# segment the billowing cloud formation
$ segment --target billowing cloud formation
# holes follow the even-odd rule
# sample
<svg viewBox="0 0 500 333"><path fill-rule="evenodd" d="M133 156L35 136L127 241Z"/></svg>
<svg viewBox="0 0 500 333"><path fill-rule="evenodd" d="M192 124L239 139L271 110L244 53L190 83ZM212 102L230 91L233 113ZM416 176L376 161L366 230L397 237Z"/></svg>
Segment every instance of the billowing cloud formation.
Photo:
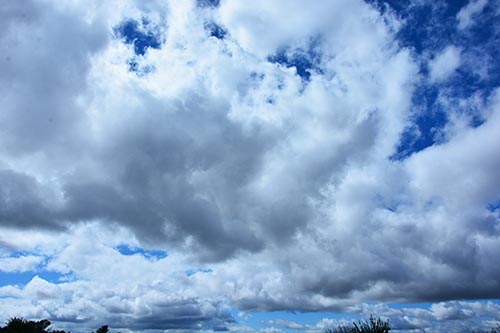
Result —
<svg viewBox="0 0 500 333"><path fill-rule="evenodd" d="M361 1L339 0L304 5L304 1L166 1L105 3L76 1L63 5L51 1L2 4L0 14L2 111L0 121L0 215L4 232L0 239L5 272L36 270L60 275L56 283L40 274L22 286L6 285L0 288L3 313L95 324L105 319L124 329L226 329L234 323L228 307L256 311L289 310L293 311L350 310L365 301L441 301L500 297L500 278L495 259L500 252L499 204L500 196L500 93L493 77L494 64L472 67L478 49L454 42L428 50L408 46L403 14ZM475 77L478 88L472 93L452 94L459 90L451 80L455 75ZM166 257L119 253L122 245L166 250ZM432 320L447 320L440 309L433 309ZM457 26L456 12L451 21Z"/></svg>

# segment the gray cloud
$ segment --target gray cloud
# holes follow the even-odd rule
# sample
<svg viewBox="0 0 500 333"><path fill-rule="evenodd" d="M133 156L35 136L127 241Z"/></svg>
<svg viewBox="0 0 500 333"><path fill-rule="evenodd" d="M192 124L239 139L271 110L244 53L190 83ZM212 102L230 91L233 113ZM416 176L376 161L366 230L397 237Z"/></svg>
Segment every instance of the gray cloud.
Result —
<svg viewBox="0 0 500 333"><path fill-rule="evenodd" d="M15 155L37 152L51 145L69 145L74 139L74 133L79 130L84 112L78 108L75 98L84 92L86 81L86 74L91 66L89 56L104 47L108 36L99 22L86 23L77 17L78 13L63 13L49 5L43 7L39 4L27 1L8 5L2 8L2 20L6 26L2 31L0 52L2 53L0 79L3 98L2 127L1 133L2 141L2 151Z"/></svg>
<svg viewBox="0 0 500 333"><path fill-rule="evenodd" d="M0 190L0 219L3 225L14 226L20 228L28 228L33 226L51 228L61 228L62 226L58 221L53 208L45 195L47 191L43 187L34 177L10 170L0 170L0 182L2 186Z"/></svg>

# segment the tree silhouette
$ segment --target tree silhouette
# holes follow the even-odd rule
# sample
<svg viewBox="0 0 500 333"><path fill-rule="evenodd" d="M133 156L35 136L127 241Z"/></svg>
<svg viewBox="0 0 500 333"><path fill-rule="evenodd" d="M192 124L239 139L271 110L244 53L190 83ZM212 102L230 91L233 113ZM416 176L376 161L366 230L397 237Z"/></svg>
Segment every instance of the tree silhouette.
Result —
<svg viewBox="0 0 500 333"><path fill-rule="evenodd" d="M38 321L27 320L23 318L13 317L8 321L6 326L0 329L2 333L48 333L46 329L51 325L50 321L45 319Z"/></svg>

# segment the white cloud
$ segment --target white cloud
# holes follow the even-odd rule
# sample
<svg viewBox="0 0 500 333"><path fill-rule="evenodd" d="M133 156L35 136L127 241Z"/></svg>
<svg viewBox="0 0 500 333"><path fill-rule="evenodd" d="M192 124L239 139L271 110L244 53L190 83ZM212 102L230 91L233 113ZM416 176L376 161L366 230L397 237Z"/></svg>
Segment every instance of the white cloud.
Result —
<svg viewBox="0 0 500 333"><path fill-rule="evenodd" d="M455 46L452 45L448 46L438 54L429 62L430 78L431 82L439 82L444 81L450 77L457 69L461 63L461 50Z"/></svg>
<svg viewBox="0 0 500 333"><path fill-rule="evenodd" d="M293 321L287 320L280 319L276 320L268 320L266 324L271 326L273 325L281 327L288 328L286 329L300 330L304 329L304 325L298 323Z"/></svg>
<svg viewBox="0 0 500 333"><path fill-rule="evenodd" d="M70 242L62 244L57 238L53 238L52 249L53 257L44 268L48 270L73 275L74 279L66 282L50 282L36 275L26 286L15 289L11 287L1 287L1 295L7 298L0 299L0 306L4 311L3 321L14 315L56 318L64 326L82 329L99 325L104 318L112 318L117 328L140 329L156 325L173 328L208 327L224 324L230 317L224 310L223 304L215 298L210 299L200 298L192 279L184 273L191 266L182 257L174 253L163 259L151 261L142 256L123 255L113 248L113 244L123 241L123 233L116 229L101 228L96 223L77 228L72 232L63 236ZM176 318L184 313L190 313L191 319L183 322ZM15 297L19 310L12 311L13 300L8 297ZM87 323L83 326L70 324L82 321Z"/></svg>
<svg viewBox="0 0 500 333"><path fill-rule="evenodd" d="M0 258L0 271L7 272L24 272L28 271L33 270L45 259L41 256L25 255L26 256L12 257L6 257Z"/></svg>
<svg viewBox="0 0 500 333"><path fill-rule="evenodd" d="M17 287L10 285L6 285L8 286L4 286L0 287L0 297L4 297L4 298L8 297L12 297L14 298L23 296L22 295L22 294L18 287Z"/></svg>
<svg viewBox="0 0 500 333"><path fill-rule="evenodd" d="M465 205L471 207L480 207L481 203L495 201L498 194L496 189L499 183L500 179L494 170L500 161L493 152L500 147L496 144L500 139L497 129L500 124L500 111L497 91L496 96L489 107L492 112L487 121L481 126L477 128L469 128L456 135L446 144L434 147L415 155L408 163L409 169L413 174L413 186L418 189L420 197L423 201L430 200L434 198L446 198L444 202L456 209ZM431 163L437 159L441 159L440 168L431 168Z"/></svg>
<svg viewBox="0 0 500 333"><path fill-rule="evenodd" d="M410 332L425 329L426 331L439 332L461 331L465 328L468 330L488 330L495 326L493 322L499 319L498 313L499 305L490 301L482 302L451 301L435 303L428 307L424 305L416 305L412 307L397 306L391 307L381 304L364 304L362 308L362 316L366 319L371 315L380 316L391 322L391 328L397 331ZM477 320L477 318L489 318L488 320L482 321Z"/></svg>
<svg viewBox="0 0 500 333"><path fill-rule="evenodd" d="M469 28L475 23L473 18L478 14L480 14L488 3L488 0L471 0L466 6L461 9L457 15L458 25L459 29L463 30Z"/></svg>

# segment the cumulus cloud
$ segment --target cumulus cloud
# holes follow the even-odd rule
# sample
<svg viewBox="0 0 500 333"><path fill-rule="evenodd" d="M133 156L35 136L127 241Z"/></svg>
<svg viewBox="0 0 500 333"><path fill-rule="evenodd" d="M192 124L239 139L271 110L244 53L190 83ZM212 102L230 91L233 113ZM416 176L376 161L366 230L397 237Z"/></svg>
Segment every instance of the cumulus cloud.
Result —
<svg viewBox="0 0 500 333"><path fill-rule="evenodd" d="M438 82L446 80L449 76L453 74L460 65L461 60L460 55L460 49L455 46L451 45L443 50L438 54L429 62L430 78L432 82Z"/></svg>
<svg viewBox="0 0 500 333"><path fill-rule="evenodd" d="M247 45L236 36L225 45L235 53L231 58L213 40L198 41L205 34L202 21L188 4L172 7L172 29L168 30L163 50L149 50L152 58L161 53L167 56L155 63L156 72L144 79L137 78L115 59L121 45L117 41L95 65L88 76L97 92L89 92L87 108L73 113L82 120L75 123L88 125L86 135L77 132L68 139L75 140L85 159L70 158L71 152L59 156L64 159L58 169L35 175L42 179L50 176L58 180L45 186L55 200L43 206L38 199L31 200L38 215L27 219L38 223L44 216L48 224L62 225L65 221L106 220L127 224L150 241L168 240L182 247L201 248L198 252L209 261L231 256L237 251L259 251L267 240L280 243L287 240L311 218L312 211L307 199L318 196L322 185L352 158L362 158L377 137L376 123L386 119L393 123L401 122L406 93L394 100L390 98L400 89L396 86L378 88L382 83L375 81L369 85L360 78L364 71L376 73L378 63L387 68L385 75L394 75L394 82L405 83L412 68L405 54L390 53L388 59L375 43L361 48L355 42L341 46L327 39L324 43L325 70L337 75L331 83L318 76L304 92L297 73L266 61L259 63L245 52L257 55L260 51L249 47L243 51L235 48ZM382 25L374 34L382 45L390 40L375 11L359 2L359 24L350 33L362 36L374 26ZM358 86L371 92L358 102L354 114L346 112ZM7 170L34 182L26 191L45 187L33 177L34 172L22 174L26 168ZM390 126L382 148L387 153L398 134L397 127ZM166 77L187 77L167 89L157 86ZM202 84L195 81L208 65L215 72ZM335 121L327 111L331 102L336 102L340 118ZM207 59L197 59L204 49L218 56ZM198 26L175 21L189 16ZM136 85L134 89L119 84L120 78ZM335 136L327 135L332 126L343 131ZM322 146L337 147L328 153L319 153ZM14 216L7 216L9 223L19 223ZM227 91L212 91L214 87L225 86ZM332 95L328 90L328 84L339 92ZM354 86L343 92L342 84ZM51 144L40 138L36 144ZM183 58L188 62L172 64ZM40 163L49 163L46 155ZM318 107L311 110L312 103L318 103ZM245 29L255 26L250 21ZM364 66L353 67L354 61ZM52 146L43 149L45 155ZM12 208L13 214L20 209ZM327 38L340 39L334 35Z"/></svg>
<svg viewBox="0 0 500 333"><path fill-rule="evenodd" d="M0 258L0 270L4 272L20 272L31 271L35 269L44 259L44 257L38 256L28 255L23 256L15 257L6 257Z"/></svg>
<svg viewBox="0 0 500 333"><path fill-rule="evenodd" d="M5 286L0 289L2 314L52 318L69 326L82 321L90 326L106 320L123 329L233 329L235 320L228 310L231 306L243 311L290 311L352 310L355 305L368 301L440 301L500 297L499 273L493 261L500 248L498 196L500 101L493 89L482 105L485 123L475 127L464 126L450 132L446 141L399 160L392 159L409 120L414 86L421 82L414 52L400 46L390 18L363 1L322 1L305 6L302 1L255 1L189 1L153 2L124 1L117 5L73 1L61 7L54 1L2 5L0 90L4 107L0 117L0 208L3 271L15 272L45 270L62 276L57 282L36 275L24 286ZM461 64L461 48L451 45L438 52L428 65L431 85L447 81ZM121 245L165 251L166 256L152 260L144 255L119 253ZM317 330L327 326L303 326L293 322L277 321L262 332L289 328ZM434 321L453 318L453 311L437 307L429 310ZM405 323L417 327L421 317ZM28 255L13 258L22 250Z"/></svg>
<svg viewBox="0 0 500 333"><path fill-rule="evenodd" d="M490 301L483 302L448 301L450 302L443 302L435 303L428 307L421 305L410 307L399 306L395 307L390 307L386 305L380 304L371 305L365 304L360 308L362 317L367 318L371 315L375 315L383 317L391 323L391 328L400 331L412 332L424 329L436 332L444 332L468 330L472 328L479 330L488 330L496 326L494 323L499 321L498 310L499 305ZM488 321L481 322L478 318L488 318Z"/></svg>
<svg viewBox="0 0 500 333"><path fill-rule="evenodd" d="M154 261L140 255L123 255L116 249L116 245L126 239L133 245L133 236L123 230L109 229L101 229L96 225L87 225L76 229L65 235L57 234L45 234L45 239L50 239L54 255L46 260L43 270L55 272L67 277L61 281L49 281L36 274L25 286L7 287L0 289L2 309L10 316L50 317L56 320L68 328L89 329L105 321L112 323L117 328L132 329L196 329L224 327L234 321L221 300L202 298L192 288L194 279L185 274L186 266L182 266L182 258L174 255Z"/></svg>

